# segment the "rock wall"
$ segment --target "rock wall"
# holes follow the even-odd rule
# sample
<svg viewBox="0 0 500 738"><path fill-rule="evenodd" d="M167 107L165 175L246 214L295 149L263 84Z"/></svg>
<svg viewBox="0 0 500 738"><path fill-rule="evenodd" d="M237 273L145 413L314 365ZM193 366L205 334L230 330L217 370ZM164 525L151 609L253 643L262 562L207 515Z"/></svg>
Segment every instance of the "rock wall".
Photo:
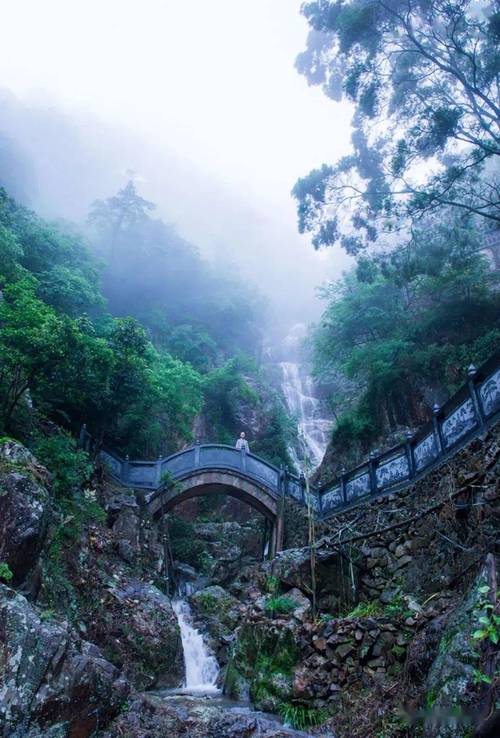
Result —
<svg viewBox="0 0 500 738"><path fill-rule="evenodd" d="M67 736L71 738L85 738L91 735L97 727L107 724L118 712L120 705L126 700L130 689L117 668L107 661L100 650L92 643L82 640L66 622L43 620L43 615L12 589L0 584L0 734L9 738L30 738Z"/></svg>
<svg viewBox="0 0 500 738"><path fill-rule="evenodd" d="M104 492L100 501L108 507L110 526L95 513L100 510L92 493L58 502L50 491L50 475L24 447L11 440L0 443L0 575L17 589L0 584L0 734L10 738L86 738L105 725L117 714L129 691L156 686L179 686L183 677L182 648L177 620L169 598L161 591L164 548L157 527L144 524L133 496L111 487Z"/></svg>
<svg viewBox="0 0 500 738"><path fill-rule="evenodd" d="M345 580L347 570L354 586L338 590L338 607L349 607L357 602L380 598L386 603L399 589L425 597L446 589L453 590L468 584L479 563L488 552L496 550L500 516L500 425L472 441L453 458L404 491L380 497L317 524L317 557L325 572L338 572L337 581ZM320 591L325 581L320 571Z"/></svg>

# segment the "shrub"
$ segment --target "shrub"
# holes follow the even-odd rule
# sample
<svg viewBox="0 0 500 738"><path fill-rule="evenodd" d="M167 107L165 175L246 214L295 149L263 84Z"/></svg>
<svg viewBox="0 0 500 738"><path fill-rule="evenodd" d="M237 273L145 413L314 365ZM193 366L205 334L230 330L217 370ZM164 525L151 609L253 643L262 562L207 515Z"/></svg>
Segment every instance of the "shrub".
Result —
<svg viewBox="0 0 500 738"><path fill-rule="evenodd" d="M269 598L266 603L266 611L272 615L277 614L288 614L292 612L297 608L297 603L291 598L283 595Z"/></svg>
<svg viewBox="0 0 500 738"><path fill-rule="evenodd" d="M311 727L317 726L321 724L327 719L328 715L327 711L301 705L294 705L290 703L286 703L281 705L279 709L280 714L285 723L289 724L294 728L300 730L305 730Z"/></svg>
<svg viewBox="0 0 500 738"><path fill-rule="evenodd" d="M9 582L13 579L13 574L9 566L6 562L0 562L0 580L7 581L5 582Z"/></svg>
<svg viewBox="0 0 500 738"><path fill-rule="evenodd" d="M357 605L346 617L351 618L375 617L379 616L383 614L382 608L379 602L375 601L371 601L367 602L362 602Z"/></svg>
<svg viewBox="0 0 500 738"><path fill-rule="evenodd" d="M40 462L46 466L53 476L52 484L56 497L60 498L72 496L77 491L82 489L89 481L93 468L88 454L77 447L75 440L68 433L62 433L48 438L39 438L35 445L35 453Z"/></svg>
<svg viewBox="0 0 500 738"><path fill-rule="evenodd" d="M264 581L263 586L265 592L271 595L275 595L279 592L280 586L280 582L279 578L273 575L266 576Z"/></svg>

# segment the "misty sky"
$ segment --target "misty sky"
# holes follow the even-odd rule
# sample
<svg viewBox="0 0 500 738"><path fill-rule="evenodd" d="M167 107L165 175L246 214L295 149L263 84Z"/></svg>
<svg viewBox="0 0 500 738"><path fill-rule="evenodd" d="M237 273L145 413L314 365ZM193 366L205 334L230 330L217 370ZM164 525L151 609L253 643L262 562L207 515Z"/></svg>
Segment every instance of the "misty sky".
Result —
<svg viewBox="0 0 500 738"><path fill-rule="evenodd" d="M349 107L331 102L317 89L310 89L294 68L294 58L304 47L308 27L299 13L301 0L176 0L18 0L3 7L0 53L0 86L11 90L19 99L59 108L83 124L92 116L124 139L121 157L113 156L112 180L120 187L127 167L138 171L142 193L160 203L162 216L177 225L180 234L198 244L206 254L221 253L271 297L278 311L294 321L316 316L320 307L314 297L314 286L339 272L348 262L341 251L315 255L308 239L297 235L295 207L289 193L296 179L324 161L332 162L349 149ZM105 196L99 182L94 182L93 197ZM79 203L83 213L88 203Z"/></svg>

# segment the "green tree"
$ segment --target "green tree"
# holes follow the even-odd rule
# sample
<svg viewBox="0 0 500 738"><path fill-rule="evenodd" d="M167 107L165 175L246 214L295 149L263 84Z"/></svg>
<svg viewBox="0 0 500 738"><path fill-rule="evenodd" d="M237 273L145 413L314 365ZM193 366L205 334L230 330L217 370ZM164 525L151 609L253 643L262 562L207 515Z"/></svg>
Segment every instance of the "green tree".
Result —
<svg viewBox="0 0 500 738"><path fill-rule="evenodd" d="M490 270L484 256L477 252L477 233L459 223L454 232L452 219L439 225L433 219L414 230L413 239L405 247L360 260L357 268L323 291L327 306L313 339L316 373L327 379L340 371L358 384L358 401L340 421L335 434L338 439L360 438L366 441L401 426L419 424L430 416L433 391L450 392L463 382L467 364L484 361L494 351L500 337L498 274ZM450 233L457 235L450 242Z"/></svg>
<svg viewBox="0 0 500 738"><path fill-rule="evenodd" d="M61 322L52 309L36 297L35 292L36 280L27 276L5 289L0 304L0 421L5 429L9 427L12 417L23 397L60 359L59 348L54 340L61 327Z"/></svg>
<svg viewBox="0 0 500 738"><path fill-rule="evenodd" d="M311 27L306 50L297 58L297 68L313 85L321 85L326 94L335 100L348 99L354 106L352 143L354 152L331 166L324 165L298 181L292 192L298 201L299 230L312 233L315 248L340 242L347 251L355 254L377 239L380 234L406 229L424 214L452 206L460 212L476 214L484 224L500 227L500 186L497 157L500 152L500 105L498 100L500 75L500 14L497 3L478 4L467 0L317 0L303 4L302 11Z"/></svg>
<svg viewBox="0 0 500 738"><path fill-rule="evenodd" d="M145 220L148 212L154 210L156 205L140 196L133 181L129 180L127 184L115 195L103 200L97 200L92 204L88 218L88 222L104 232L105 237L110 239L110 261L114 262L116 242L122 231L133 225Z"/></svg>
<svg viewBox="0 0 500 738"><path fill-rule="evenodd" d="M24 274L29 273L35 276L37 293L45 302L55 307L58 312L76 316L85 310L97 310L103 307L103 299L100 293L99 282L99 270L81 235L68 226L67 229L46 223L32 212L18 205L0 187L0 285L12 283Z"/></svg>

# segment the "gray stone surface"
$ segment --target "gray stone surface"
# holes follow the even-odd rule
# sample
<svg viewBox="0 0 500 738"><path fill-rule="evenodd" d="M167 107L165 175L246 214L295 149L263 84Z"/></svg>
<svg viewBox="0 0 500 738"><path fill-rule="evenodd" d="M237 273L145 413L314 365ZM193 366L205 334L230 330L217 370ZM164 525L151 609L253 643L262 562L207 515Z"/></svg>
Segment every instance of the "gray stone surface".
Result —
<svg viewBox="0 0 500 738"><path fill-rule="evenodd" d="M23 582L35 565L44 542L48 526L50 494L46 486L49 482L49 475L46 469L39 464L30 452L21 445L13 441L5 441L0 444L0 560L8 564L14 575L13 583L18 584Z"/></svg>
<svg viewBox="0 0 500 738"><path fill-rule="evenodd" d="M10 738L34 738L40 736L63 738L88 738L98 725L104 725L117 713L119 706L126 698L129 690L125 681L120 678L119 671L106 660L96 646L77 637L66 624L53 621L42 621L39 614L25 598L6 586L0 585L0 734Z"/></svg>

